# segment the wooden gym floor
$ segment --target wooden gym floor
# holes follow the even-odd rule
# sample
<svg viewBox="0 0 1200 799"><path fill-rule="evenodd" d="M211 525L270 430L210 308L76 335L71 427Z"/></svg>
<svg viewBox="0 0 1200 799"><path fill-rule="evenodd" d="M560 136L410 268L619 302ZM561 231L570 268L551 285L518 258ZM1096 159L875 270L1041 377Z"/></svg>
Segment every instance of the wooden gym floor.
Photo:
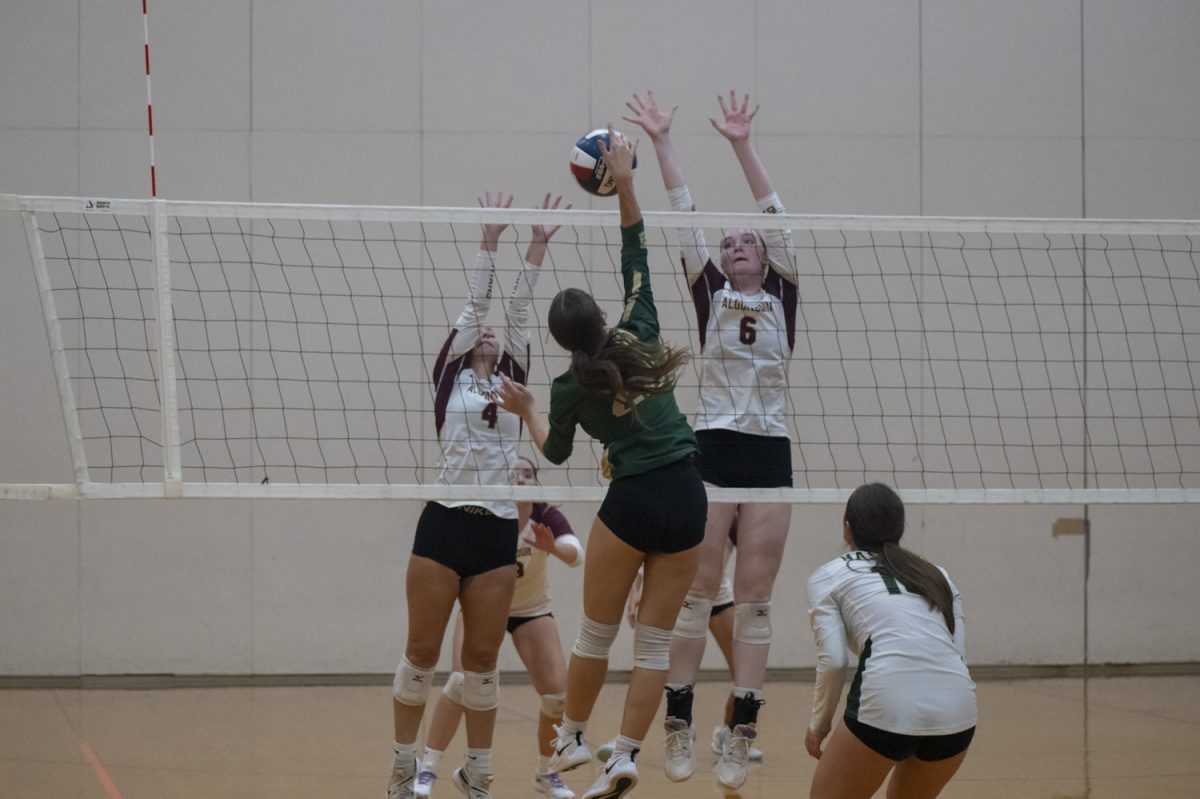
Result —
<svg viewBox="0 0 1200 799"><path fill-rule="evenodd" d="M9 688L0 691L0 798L22 799L382 799L391 765L390 687L380 684L323 687ZM1194 799L1200 796L1200 675L988 680L979 681L980 728L965 765L941 796L980 799ZM741 797L805 797L814 767L802 744L811 698L811 681L769 682L760 727L764 762L754 767ZM504 687L494 750L496 799L531 796L537 698L528 684ZM722 706L727 683L707 682L698 686L695 708L699 729L697 772L690 782L672 784L663 777L661 742L653 735L639 761L641 780L635 797L718 797L706 743ZM625 685L613 682L604 689L588 737L599 744L614 732ZM444 759L434 797L460 797L447 777L463 755L462 731ZM568 784L580 794L592 781L591 767L567 775Z"/></svg>

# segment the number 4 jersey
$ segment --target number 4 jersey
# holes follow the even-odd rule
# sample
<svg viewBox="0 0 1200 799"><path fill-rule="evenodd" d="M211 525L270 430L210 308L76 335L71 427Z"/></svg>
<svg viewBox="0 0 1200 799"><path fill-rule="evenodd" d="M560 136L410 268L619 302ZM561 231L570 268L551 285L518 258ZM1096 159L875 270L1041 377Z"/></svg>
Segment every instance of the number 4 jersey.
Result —
<svg viewBox="0 0 1200 799"><path fill-rule="evenodd" d="M522 427L519 417L498 407L497 400L501 374L524 384L530 355L528 331L529 303L539 270L535 265L525 264L510 293L505 315L507 323L501 337L503 344L495 371L481 378L470 364L472 351L488 328L485 324L495 281L493 253L480 249L475 268L469 277L469 293L463 309L440 352L433 369L435 424L442 452L439 482L449 485L509 485L511 468L515 464ZM440 501L444 506L480 505L502 518L517 519L516 505L510 501L468 501Z"/></svg>

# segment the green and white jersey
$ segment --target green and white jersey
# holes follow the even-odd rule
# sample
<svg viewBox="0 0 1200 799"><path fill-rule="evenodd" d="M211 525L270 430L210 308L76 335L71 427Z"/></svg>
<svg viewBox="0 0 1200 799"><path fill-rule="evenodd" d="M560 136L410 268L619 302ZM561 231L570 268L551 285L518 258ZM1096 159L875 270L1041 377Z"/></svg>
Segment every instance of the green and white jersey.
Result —
<svg viewBox="0 0 1200 799"><path fill-rule="evenodd" d="M965 634L960 593L941 566L952 591L955 631L952 636L940 612L932 608L925 598L911 593L890 576L877 572L874 554L854 550L818 568L809 580L809 612L818 650L813 708L809 728L822 733L829 730L841 693L848 648L860 658L847 699L846 715L877 729L905 735L939 735L961 732L976 724L975 687L965 663Z"/></svg>
<svg viewBox="0 0 1200 799"><path fill-rule="evenodd" d="M619 400L581 387L568 371L555 379L551 388L548 434L543 453L553 463L562 463L571 455L577 425L607 448L613 479L640 474L676 461L697 450L695 435L677 405L673 392L635 397L636 412ZM657 342L660 337L659 323L650 283L643 222L622 229L622 272L624 283L624 309L616 330L644 342Z"/></svg>

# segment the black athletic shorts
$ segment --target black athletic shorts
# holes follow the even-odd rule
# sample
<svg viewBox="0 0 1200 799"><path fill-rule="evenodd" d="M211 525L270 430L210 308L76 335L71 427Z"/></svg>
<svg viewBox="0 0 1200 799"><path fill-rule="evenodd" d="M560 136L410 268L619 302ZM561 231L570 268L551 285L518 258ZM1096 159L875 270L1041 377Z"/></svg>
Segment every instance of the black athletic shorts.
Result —
<svg viewBox="0 0 1200 799"><path fill-rule="evenodd" d="M721 429L695 431L699 447L697 466L704 481L717 487L740 488L772 488L793 486L791 443L786 437L768 437Z"/></svg>
<svg viewBox="0 0 1200 799"><path fill-rule="evenodd" d="M480 506L463 506L451 508L432 501L427 503L418 521L413 548L413 554L431 559L451 569L463 579L505 566L515 565L518 535L517 520L498 517Z"/></svg>
<svg viewBox="0 0 1200 799"><path fill-rule="evenodd" d="M734 602L728 602L712 606L710 613L710 618L715 617L728 610L736 606Z"/></svg>
<svg viewBox="0 0 1200 799"><path fill-rule="evenodd" d="M698 545L703 539L707 513L707 493L691 454L679 460L648 472L612 480L597 517L624 542L644 553L672 553L684 551Z"/></svg>
<svg viewBox="0 0 1200 799"><path fill-rule="evenodd" d="M938 761L954 757L967 749L971 742L975 731L975 726L960 732L950 734L921 736L896 733L885 731L865 724L844 716L843 722L852 733L866 746L882 756L895 761L901 761L913 757L923 761Z"/></svg>
<svg viewBox="0 0 1200 799"><path fill-rule="evenodd" d="M507 632L511 635L521 626L526 623L540 618L547 617L553 618L553 613L546 613L533 616L509 616L506 624Z"/></svg>

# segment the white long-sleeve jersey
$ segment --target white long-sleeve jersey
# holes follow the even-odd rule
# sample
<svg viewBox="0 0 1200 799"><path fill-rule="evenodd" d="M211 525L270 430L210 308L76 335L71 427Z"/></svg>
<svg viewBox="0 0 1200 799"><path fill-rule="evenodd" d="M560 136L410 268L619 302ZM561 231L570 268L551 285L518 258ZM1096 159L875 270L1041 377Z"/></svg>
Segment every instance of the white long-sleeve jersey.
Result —
<svg viewBox="0 0 1200 799"><path fill-rule="evenodd" d="M943 617L924 597L908 592L896 580L875 570L875 555L864 551L852 551L818 568L809 580L809 613L818 651L814 700L809 729L824 736L829 731L840 698L849 648L860 660L847 697L847 715L877 729L908 735L935 735L959 732L976 725L975 687L965 663L965 633L960 592L941 567L952 590L955 631L952 636Z"/></svg>
<svg viewBox="0 0 1200 799"><path fill-rule="evenodd" d="M768 265L761 291L751 295L735 291L719 268L711 261L702 229L692 228L679 230L682 261L697 317L700 351L702 358L700 395L694 429L727 429L760 436L790 437L787 420L788 362L794 348L798 306L795 256L788 230L762 230ZM668 191L673 209L678 211L696 210L686 185ZM765 213L783 213L777 194L757 200Z"/></svg>
<svg viewBox="0 0 1200 799"><path fill-rule="evenodd" d="M470 277L468 298L436 361L433 371L435 423L442 451L439 482L450 485L504 485L510 483L510 472L517 459L522 425L519 417L500 408L497 402L501 373L516 381L525 384L530 355L528 327L529 309L533 286L540 271L537 267L526 263L513 288L507 303L502 348L495 373L481 379L469 365L470 353L478 341L488 313L494 282L494 262L492 253L480 249L475 269ZM449 508L468 504L483 506L502 518L517 518L516 505L510 501L448 501L440 501Z"/></svg>

